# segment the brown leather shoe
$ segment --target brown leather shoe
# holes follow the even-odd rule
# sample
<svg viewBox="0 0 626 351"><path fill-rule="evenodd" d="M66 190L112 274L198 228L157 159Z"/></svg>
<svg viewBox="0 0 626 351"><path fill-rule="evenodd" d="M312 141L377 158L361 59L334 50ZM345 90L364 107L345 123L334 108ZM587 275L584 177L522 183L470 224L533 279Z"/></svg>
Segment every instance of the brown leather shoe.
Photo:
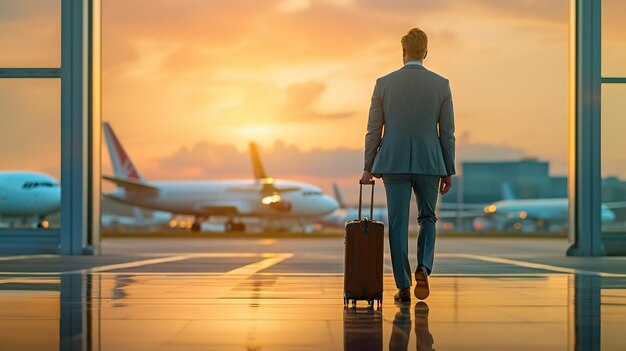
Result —
<svg viewBox="0 0 626 351"><path fill-rule="evenodd" d="M406 288L402 289L398 289L398 292L395 294L394 299L395 301L402 302L409 302L411 301L410 288Z"/></svg>
<svg viewBox="0 0 626 351"><path fill-rule="evenodd" d="M423 300L427 298L430 294L428 278L428 274L427 270L425 266L419 266L415 273L415 283L414 294L417 299Z"/></svg>

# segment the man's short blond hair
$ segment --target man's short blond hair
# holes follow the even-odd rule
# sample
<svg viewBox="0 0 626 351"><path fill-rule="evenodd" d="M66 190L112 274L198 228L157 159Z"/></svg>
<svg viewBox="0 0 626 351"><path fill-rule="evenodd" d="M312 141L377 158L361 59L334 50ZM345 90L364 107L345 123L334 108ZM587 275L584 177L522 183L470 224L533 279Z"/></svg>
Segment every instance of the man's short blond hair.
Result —
<svg viewBox="0 0 626 351"><path fill-rule="evenodd" d="M412 58L418 59L422 59L425 57L428 47L428 38L425 32L418 28L414 28L409 30L407 34L403 36L401 40L402 46L406 53Z"/></svg>

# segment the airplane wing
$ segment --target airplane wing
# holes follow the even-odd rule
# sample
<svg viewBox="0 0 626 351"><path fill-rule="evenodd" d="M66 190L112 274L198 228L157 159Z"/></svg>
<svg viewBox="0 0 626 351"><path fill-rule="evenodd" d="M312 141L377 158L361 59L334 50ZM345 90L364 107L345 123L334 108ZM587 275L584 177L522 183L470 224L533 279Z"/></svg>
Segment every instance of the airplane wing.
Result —
<svg viewBox="0 0 626 351"><path fill-rule="evenodd" d="M441 209L446 209L455 210L459 209L464 210L462 209L475 210L482 210L486 205L482 204L468 203L453 203L443 202L439 205Z"/></svg>
<svg viewBox="0 0 626 351"><path fill-rule="evenodd" d="M611 202L603 203L607 208L613 210L613 209L617 209L626 208L626 201L622 201L620 202Z"/></svg>
<svg viewBox="0 0 626 351"><path fill-rule="evenodd" d="M467 218L472 218L484 216L484 212L480 211L462 211L458 214L457 211L442 211L436 216L440 219L446 219Z"/></svg>
<svg viewBox="0 0 626 351"><path fill-rule="evenodd" d="M158 188L152 186L144 183L129 179L121 178L113 176L103 175L103 179L110 181L114 183L119 186L132 191L142 192L152 194L158 193Z"/></svg>
<svg viewBox="0 0 626 351"><path fill-rule="evenodd" d="M259 186L253 187L232 187L227 189L227 191L232 192L249 192L266 193L270 193L277 192L275 193L285 192L298 191L302 189L299 187L285 187L267 186L267 183Z"/></svg>

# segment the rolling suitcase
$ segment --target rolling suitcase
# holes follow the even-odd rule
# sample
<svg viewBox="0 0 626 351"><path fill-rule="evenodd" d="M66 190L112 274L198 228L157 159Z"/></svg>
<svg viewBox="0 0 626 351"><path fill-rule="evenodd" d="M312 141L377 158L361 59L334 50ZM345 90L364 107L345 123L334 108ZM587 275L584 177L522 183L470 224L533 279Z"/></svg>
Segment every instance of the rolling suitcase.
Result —
<svg viewBox="0 0 626 351"><path fill-rule="evenodd" d="M372 187L370 209L370 218L361 218L363 185L360 181L359 207L357 219L346 222L345 227L344 299L344 305L347 306L351 300L356 307L356 300L366 300L372 308L376 300L381 307L383 290L383 263L384 241L384 226L382 222L373 220L374 181L371 182Z"/></svg>

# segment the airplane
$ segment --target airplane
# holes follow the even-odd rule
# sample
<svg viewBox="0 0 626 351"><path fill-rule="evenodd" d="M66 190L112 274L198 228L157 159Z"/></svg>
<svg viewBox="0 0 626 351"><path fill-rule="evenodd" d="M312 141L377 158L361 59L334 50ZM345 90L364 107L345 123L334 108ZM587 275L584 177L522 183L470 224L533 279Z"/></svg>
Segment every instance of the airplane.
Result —
<svg viewBox="0 0 626 351"><path fill-rule="evenodd" d="M0 219L4 220L14 218L19 218L25 221L31 218L36 222L38 228L45 228L49 225L45 218L49 215L59 211L61 198L59 182L53 177L42 173L23 171L2 171L0 174ZM13 226L12 222L9 226Z"/></svg>
<svg viewBox="0 0 626 351"><path fill-rule="evenodd" d="M103 195L114 200L140 207L183 215L190 215L196 217L190 230L199 231L203 221L215 216L229 218L225 225L225 231L245 231L245 223L235 222L233 218L251 217L280 219L289 218L301 220L316 219L334 211L338 206L337 201L322 192L320 188L303 182L275 179L267 176L260 159L256 145L250 142L250 149L254 175L254 179L226 180L188 180L150 181L142 177L109 124L105 122L103 126L105 139L114 171L114 175L103 175L103 179L118 185L117 190Z"/></svg>
<svg viewBox="0 0 626 351"><path fill-rule="evenodd" d="M335 197L339 205L339 208L321 219L319 223L325 226L344 228L347 221L357 219L358 215L358 206L350 207L346 205L343 199L343 195L340 190L337 184L333 182L333 189ZM375 206L373 210L373 219L377 221L381 221L387 225L387 207L383 207ZM362 209L362 216L367 218L370 214L369 205L365 203Z"/></svg>
<svg viewBox="0 0 626 351"><path fill-rule="evenodd" d="M503 200L489 204L484 207L484 212L488 217L518 221L523 220L532 220L547 223L554 223L567 224L569 213L569 199L563 198L517 199L507 182L502 185ZM615 221L616 217L615 213L611 208L617 208L624 207L624 203L604 203L601 207L601 221L603 224Z"/></svg>

